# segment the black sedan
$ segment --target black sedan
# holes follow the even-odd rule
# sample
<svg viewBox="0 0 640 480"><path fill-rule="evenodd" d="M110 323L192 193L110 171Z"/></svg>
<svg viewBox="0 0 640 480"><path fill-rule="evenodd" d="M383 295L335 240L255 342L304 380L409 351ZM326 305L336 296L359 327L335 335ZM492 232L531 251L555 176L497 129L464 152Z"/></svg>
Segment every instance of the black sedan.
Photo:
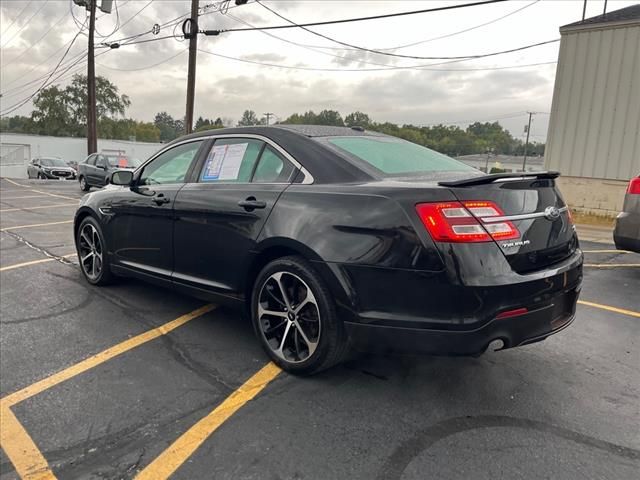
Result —
<svg viewBox="0 0 640 480"><path fill-rule="evenodd" d="M68 165L68 164L58 157L43 157L39 158L34 158L28 166L27 169L27 178L50 179L64 180L67 179L72 180L76 178L76 170Z"/></svg>
<svg viewBox="0 0 640 480"><path fill-rule="evenodd" d="M267 354L287 372L315 373L339 362L352 347L389 352L417 352L475 356L490 347L500 349L535 343L567 327L573 319L582 280L582 255L568 209L555 185L555 172L486 175L451 158L404 140L356 128L281 126L234 128L192 134L174 141L134 171L115 171L107 188L84 197L74 219L75 239L83 274L90 283L101 286L120 276L136 277L220 303L244 307Z"/></svg>

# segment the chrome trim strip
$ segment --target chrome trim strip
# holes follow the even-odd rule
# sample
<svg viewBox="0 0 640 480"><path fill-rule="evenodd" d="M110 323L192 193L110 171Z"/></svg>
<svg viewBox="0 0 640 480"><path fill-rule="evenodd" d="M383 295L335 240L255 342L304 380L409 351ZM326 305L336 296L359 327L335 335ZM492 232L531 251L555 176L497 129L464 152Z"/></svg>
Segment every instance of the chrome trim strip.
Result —
<svg viewBox="0 0 640 480"><path fill-rule="evenodd" d="M268 144L274 148L297 168L301 170L305 177L304 181L299 184L314 184L314 177L308 172L308 170L279 145L270 139L264 136L256 134L236 134L226 134L210 135L194 138L187 139L170 145L157 152L134 171L134 176L141 169L160 155L173 148L190 142L203 141L214 139L235 138L247 138L261 140ZM290 183L282 183L287 185Z"/></svg>
<svg viewBox="0 0 640 480"><path fill-rule="evenodd" d="M491 223L507 221L523 220L528 219L543 217L545 216L545 212L538 212L534 213L524 214L504 216L486 217L481 217L482 223ZM558 208L558 212L562 213L568 210L568 206L563 206L565 207Z"/></svg>

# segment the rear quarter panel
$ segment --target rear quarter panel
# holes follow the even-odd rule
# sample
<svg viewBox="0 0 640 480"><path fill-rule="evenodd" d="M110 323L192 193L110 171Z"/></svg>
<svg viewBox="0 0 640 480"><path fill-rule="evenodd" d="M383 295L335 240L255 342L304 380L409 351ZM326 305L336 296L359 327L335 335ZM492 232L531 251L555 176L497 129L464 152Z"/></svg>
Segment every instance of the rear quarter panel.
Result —
<svg viewBox="0 0 640 480"><path fill-rule="evenodd" d="M419 230L399 201L387 195L384 190L348 185L292 185L282 194L260 236L259 241L271 244L279 238L284 242L291 240L302 244L315 253L316 258L324 262L403 269L414 269L432 271L441 271L443 265L435 246L428 235L419 235Z"/></svg>

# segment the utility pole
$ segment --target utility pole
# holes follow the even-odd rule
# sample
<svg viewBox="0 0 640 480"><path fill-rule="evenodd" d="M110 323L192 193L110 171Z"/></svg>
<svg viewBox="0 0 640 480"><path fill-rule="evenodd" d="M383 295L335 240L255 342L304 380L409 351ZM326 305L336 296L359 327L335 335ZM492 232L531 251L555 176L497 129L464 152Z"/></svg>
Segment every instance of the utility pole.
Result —
<svg viewBox="0 0 640 480"><path fill-rule="evenodd" d="M191 7L190 29L188 33L183 29L183 33L185 34L185 38L189 38L189 50L188 69L187 90L186 105L185 128L185 133L189 135L193 130L194 102L195 96L196 67L197 47L198 25L199 0L192 0Z"/></svg>
<svg viewBox="0 0 640 480"><path fill-rule="evenodd" d="M87 154L97 153L97 130L96 107L96 89L95 68L94 45L95 17L97 0L89 0L88 8L90 13L88 39L88 56L87 79L87 87L88 91L87 100Z"/></svg>
<svg viewBox="0 0 640 480"><path fill-rule="evenodd" d="M524 148L524 155L522 169L523 172L526 171L526 167L527 153L529 141L530 131L531 127L532 117L535 113L536 112L528 112L529 115L528 124L526 128L526 140Z"/></svg>
<svg viewBox="0 0 640 480"><path fill-rule="evenodd" d="M583 7L582 19L584 22L586 14L587 0L584 0Z"/></svg>
<svg viewBox="0 0 640 480"><path fill-rule="evenodd" d="M274 114L274 113L269 112L262 114L266 116L266 126L269 126L270 122L270 118L275 115Z"/></svg>

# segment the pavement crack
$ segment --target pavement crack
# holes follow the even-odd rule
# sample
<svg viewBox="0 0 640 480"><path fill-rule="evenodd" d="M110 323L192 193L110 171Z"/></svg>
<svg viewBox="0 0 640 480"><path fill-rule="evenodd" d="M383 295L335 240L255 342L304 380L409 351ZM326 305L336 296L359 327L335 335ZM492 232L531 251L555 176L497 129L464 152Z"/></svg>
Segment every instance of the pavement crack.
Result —
<svg viewBox="0 0 640 480"><path fill-rule="evenodd" d="M8 230L3 232L10 236L19 242L51 259L55 260L65 265L72 266L77 266L78 264L69 260L63 256L57 255L43 247L36 245L17 233Z"/></svg>

